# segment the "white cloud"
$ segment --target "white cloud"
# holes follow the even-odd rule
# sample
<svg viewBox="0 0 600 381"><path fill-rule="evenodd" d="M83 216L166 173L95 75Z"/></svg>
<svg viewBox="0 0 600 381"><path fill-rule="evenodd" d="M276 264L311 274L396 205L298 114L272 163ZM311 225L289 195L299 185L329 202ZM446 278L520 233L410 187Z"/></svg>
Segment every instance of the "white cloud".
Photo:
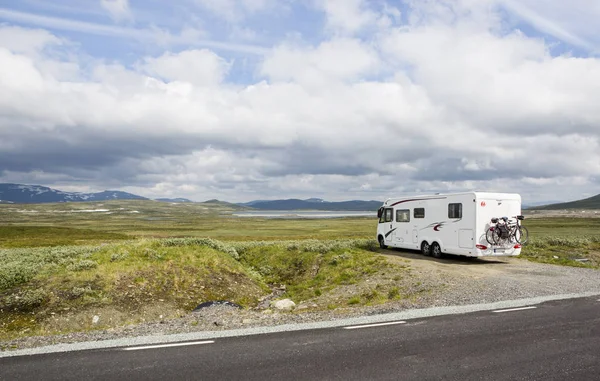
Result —
<svg viewBox="0 0 600 381"><path fill-rule="evenodd" d="M155 58L146 58L141 66L142 70L152 76L157 76L167 81L181 81L188 82L197 86L209 86L221 83L230 66L226 61L211 51L207 50L189 50L176 54L170 53L166 53L159 57Z"/></svg>
<svg viewBox="0 0 600 381"><path fill-rule="evenodd" d="M238 23L248 16L250 16L260 12L271 11L277 9L285 9L287 1L275 0L194 0L196 4L217 16L231 23Z"/></svg>
<svg viewBox="0 0 600 381"><path fill-rule="evenodd" d="M600 16L600 3L593 0L586 0L558 1L550 2L546 0L498 0L506 9L515 14L541 31L570 44L598 53L600 49L600 38L597 20Z"/></svg>
<svg viewBox="0 0 600 381"><path fill-rule="evenodd" d="M205 47L218 50L231 51L262 55L266 52L266 48L257 45L232 43L201 38L205 35L201 30L188 27L182 29L178 35L160 28L140 29L110 25L39 15L0 8L0 17L17 22L59 30L119 38L125 38L165 47L172 45L201 47Z"/></svg>
<svg viewBox="0 0 600 381"><path fill-rule="evenodd" d="M327 16L327 28L336 33L347 35L351 35L365 28L374 26L379 16L369 8L367 0L318 0L318 5L323 9Z"/></svg>
<svg viewBox="0 0 600 381"><path fill-rule="evenodd" d="M508 9L518 15L538 29L543 32L574 45L590 50L594 50L594 45L584 37L579 37L576 32L572 32L568 29L578 30L585 33L585 31L572 24L572 20L565 18L565 12L569 13L573 8L571 3L567 4L551 5L549 10L546 0L542 4L538 1L524 1L502 0L502 4ZM585 14L577 15L577 24L581 24L581 16L585 16ZM600 16L600 9L599 8L596 16L592 22L594 24L598 16ZM529 8L528 3L535 8Z"/></svg>
<svg viewBox="0 0 600 381"><path fill-rule="evenodd" d="M27 55L31 55L36 54L49 45L57 45L62 43L62 40L43 29L37 29L33 30L15 26L5 26L0 29L0 46L8 49L16 53L21 53Z"/></svg>
<svg viewBox="0 0 600 381"><path fill-rule="evenodd" d="M274 49L271 54L267 56L261 68L261 74L275 81L284 81L293 80L305 84L312 84L319 85L332 79L345 80L356 80L362 76L375 73L380 67L380 62L376 50L356 39L338 38L321 43L317 48L291 46L284 44Z"/></svg>
<svg viewBox="0 0 600 381"><path fill-rule="evenodd" d="M101 5L109 14L113 20L118 21L130 20L132 18L132 14L129 5L129 0L100 0Z"/></svg>
<svg viewBox="0 0 600 381"><path fill-rule="evenodd" d="M0 87L0 157L3 163L0 179L27 183L27 179L76 179L102 188L117 187L155 196L166 194L202 200L215 197L235 201L269 197L294 197L315 196L329 199L380 198L407 193L478 189L521 192L527 198L559 199L597 190L600 173L600 111L594 101L600 97L600 59L593 58L554 57L543 40L506 30L492 7L474 8L465 1L415 2L401 27L385 26L369 40L336 35L313 46L282 43L268 52L257 73L266 80L245 85L228 82L229 61L214 51L191 48L140 59L135 66L78 59L74 49L72 61L47 51L53 45L71 49L61 38L36 30L21 30L18 45L3 37L16 30L0 28ZM74 72L68 79L50 67L69 63ZM361 30L353 27L342 27L346 34Z"/></svg>

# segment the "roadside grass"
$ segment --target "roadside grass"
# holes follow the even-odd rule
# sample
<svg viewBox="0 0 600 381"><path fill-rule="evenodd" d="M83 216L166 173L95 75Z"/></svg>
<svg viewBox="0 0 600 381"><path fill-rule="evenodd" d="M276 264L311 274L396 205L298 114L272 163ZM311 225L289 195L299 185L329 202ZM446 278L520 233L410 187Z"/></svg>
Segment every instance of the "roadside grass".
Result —
<svg viewBox="0 0 600 381"><path fill-rule="evenodd" d="M584 236L580 237L545 237L533 238L522 248L521 257L532 261L577 267L581 267L600 268L600 236Z"/></svg>
<svg viewBox="0 0 600 381"><path fill-rule="evenodd" d="M575 218L559 217L557 218L544 218L526 219L524 225L528 227L530 239L521 252L521 257L532 261L577 267L600 268L600 218Z"/></svg>
<svg viewBox="0 0 600 381"><path fill-rule="evenodd" d="M324 299L338 287L359 284L379 273L386 272L391 280L376 290L357 288L355 292L336 299L338 305L345 304L354 297L360 298L358 304L373 304L400 297L402 292L393 289L405 273L406 268L389 263L375 252L377 247L375 240L333 240L224 242L206 238L171 239L156 240L143 239L102 245L56 247L0 249L0 339L5 340L27 335L43 335L114 327L134 323L181 316L205 301L228 300L247 308L256 306L260 300L271 293L271 287L285 285L286 293L281 296L298 302ZM94 323L92 317L102 315L101 321Z"/></svg>
<svg viewBox="0 0 600 381"><path fill-rule="evenodd" d="M259 297L269 292L269 287L230 255L206 245L182 246L168 246L157 240L141 240L98 247L91 246L0 250L0 339L29 332L33 334L47 334L47 327L52 320L67 320L76 313L87 312L89 319L78 329L92 329L94 311L109 307L120 313L121 317L112 323L116 325L147 320L156 320L159 316L144 316L143 311L154 305L163 303L172 306L171 313L189 311L203 301L214 300L228 300L246 307L256 304Z"/></svg>
<svg viewBox="0 0 600 381"><path fill-rule="evenodd" d="M343 304L373 304L387 300L387 295L391 295L393 299L399 296L400 292L389 291L396 285L392 278L401 279L405 267L388 262L384 257L376 255L377 245L376 240L349 240L351 241L310 242L289 242L266 246L243 247L240 251L240 261L261 275L265 282L276 285L285 285L286 296L297 302L312 300L328 294L340 286L356 285L367 280L386 273L388 282L381 282L381 295L373 295L371 289L363 295L346 294L337 301Z"/></svg>

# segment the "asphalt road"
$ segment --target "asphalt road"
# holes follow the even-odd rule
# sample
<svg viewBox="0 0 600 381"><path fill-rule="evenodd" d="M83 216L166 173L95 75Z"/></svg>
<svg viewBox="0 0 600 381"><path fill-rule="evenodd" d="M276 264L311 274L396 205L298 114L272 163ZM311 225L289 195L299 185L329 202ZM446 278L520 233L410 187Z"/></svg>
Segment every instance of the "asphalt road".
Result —
<svg viewBox="0 0 600 381"><path fill-rule="evenodd" d="M16 357L0 358L0 380L9 380L244 380L514 380L600 380L600 301L595 297L549 302L537 305L533 308L501 312L490 311L410 320L397 324L349 329L345 327L216 339L200 344L151 349L127 350L119 348Z"/></svg>

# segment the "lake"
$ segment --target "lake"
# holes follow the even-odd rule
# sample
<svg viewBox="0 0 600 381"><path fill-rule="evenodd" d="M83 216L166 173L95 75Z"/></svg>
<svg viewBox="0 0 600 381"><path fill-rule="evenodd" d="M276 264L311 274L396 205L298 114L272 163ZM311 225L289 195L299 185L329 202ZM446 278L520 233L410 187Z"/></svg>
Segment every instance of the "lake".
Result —
<svg viewBox="0 0 600 381"><path fill-rule="evenodd" d="M377 218L377 212L363 211L246 211L244 212L235 212L231 215L238 217L251 217L274 218L330 218L353 217L370 217Z"/></svg>

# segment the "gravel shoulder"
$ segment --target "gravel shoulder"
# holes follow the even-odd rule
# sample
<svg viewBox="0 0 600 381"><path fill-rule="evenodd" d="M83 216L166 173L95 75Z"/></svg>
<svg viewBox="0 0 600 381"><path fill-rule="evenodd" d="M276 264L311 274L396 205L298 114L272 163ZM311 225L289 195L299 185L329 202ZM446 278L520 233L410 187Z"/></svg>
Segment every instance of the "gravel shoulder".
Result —
<svg viewBox="0 0 600 381"><path fill-rule="evenodd" d="M62 343L109 340L142 336L153 336L208 331L221 331L247 328L318 322L403 311L420 308L470 305L544 296L596 292L600 292L600 270L566 267L537 263L515 258L462 259L453 257L439 260L422 256L417 253L395 250L383 250L382 254L389 260L410 268L409 275L398 283L405 289L414 291L411 297L379 305L356 307L349 306L332 310L311 308L310 304L302 306L291 312L280 312L269 309L240 309L224 305L208 307L178 318L112 329L52 336L22 338L8 342L0 343L0 350L12 350L38 347Z"/></svg>

